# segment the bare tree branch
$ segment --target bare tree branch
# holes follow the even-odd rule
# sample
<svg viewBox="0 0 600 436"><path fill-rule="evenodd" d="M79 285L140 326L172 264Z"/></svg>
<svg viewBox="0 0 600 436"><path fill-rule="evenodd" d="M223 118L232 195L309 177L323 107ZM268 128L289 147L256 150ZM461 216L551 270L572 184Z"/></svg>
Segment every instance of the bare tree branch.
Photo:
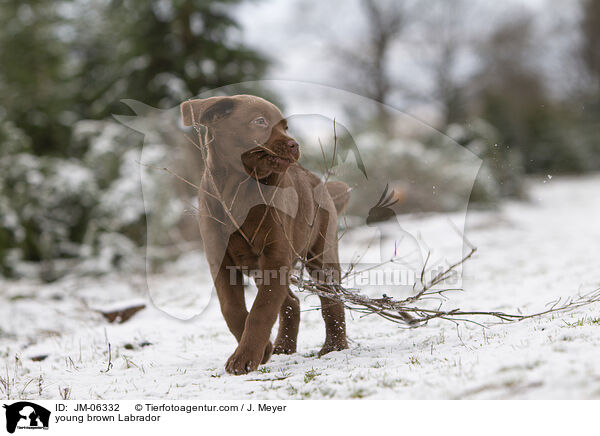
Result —
<svg viewBox="0 0 600 436"><path fill-rule="evenodd" d="M298 275L292 275L291 282L300 291L305 291L341 302L351 311L361 313L365 316L374 314L392 322L404 324L411 328L423 326L433 319L441 319L454 322L464 322L485 326L478 318L493 319L502 322L516 322L553 313L570 311L581 307L600 302L600 288L585 294L556 300L546 305L547 309L542 311L528 314L515 314L498 311L486 311L482 310L464 311L458 308L448 309L442 309L441 305L437 308L428 308L421 304L428 298L440 296L447 292L464 290L459 288L432 289L441 283L475 254L476 248L472 247L470 251L461 259L434 276L431 280L426 282L424 278L424 271L421 278L422 288L416 295L403 299L393 299L384 294L379 298L369 297L357 291L347 289L337 283L324 283L308 278L300 279Z"/></svg>

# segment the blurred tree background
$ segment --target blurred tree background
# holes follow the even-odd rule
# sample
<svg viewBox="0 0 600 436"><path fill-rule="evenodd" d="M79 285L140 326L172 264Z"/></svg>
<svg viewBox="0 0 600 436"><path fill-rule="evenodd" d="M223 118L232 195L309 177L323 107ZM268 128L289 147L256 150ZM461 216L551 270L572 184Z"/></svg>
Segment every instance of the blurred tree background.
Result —
<svg viewBox="0 0 600 436"><path fill-rule="evenodd" d="M146 217L140 192L138 159L142 137L113 119L110 114L127 112L121 98L135 99L151 106L167 109L192 96L228 84L265 78L271 65L274 41L268 38L258 46L247 43L235 12L243 0L3 0L0 5L0 271L7 276L34 274L50 281L70 272L101 273L116 267L138 268L132 253L145 242ZM325 84L341 87L421 117L482 158L484 163L471 200L487 204L508 197L526 198L523 180L529 174L574 174L600 170L600 0L582 0L561 4L554 16L560 18L562 7L574 19L549 21L514 2L503 4L462 0L421 2L417 0L356 0L353 4L363 29L336 19L336 26L329 25L333 14L323 13L314 1L298 0L301 11L284 32L301 36L300 43L311 34L330 49L310 68L325 70L333 64ZM379 135L379 148L397 147L398 160L406 153L407 171L427 173L433 168L420 168L419 152L434 153L438 145L433 137L412 138L404 144L390 139L398 136L393 118L382 110L375 118L361 120L367 133ZM177 213L164 213L164 227L169 228L177 224ZM440 153L432 160L442 166L453 158ZM171 212L181 206L167 201L160 208ZM362 155L367 161L379 155L375 148ZM339 5L323 1L322 6L339 13ZM167 154L169 149L156 145L156 156ZM288 54L285 48L277 62L284 62ZM461 165L447 165L448 171Z"/></svg>
<svg viewBox="0 0 600 436"><path fill-rule="evenodd" d="M263 56L230 38L231 32L240 31L231 11L240 0L56 0L7 0L0 3L0 173L3 181L0 190L0 269L4 275L19 274L15 269L21 260L42 264L43 278L50 280L64 273L70 262L60 269L56 260L100 257L105 260L91 269L107 269L125 261L128 249L145 241L145 218L142 206L126 214L126 204L115 204L115 196L131 205L139 204L139 169L129 167L136 156L129 151L141 145L141 137L112 120L110 115L128 110L118 101L123 98L136 99L154 107L169 108L194 95L221 86L262 77L268 64Z"/></svg>
<svg viewBox="0 0 600 436"><path fill-rule="evenodd" d="M329 51L332 59L329 84L343 83L345 88L418 117L478 155L484 162L471 196L471 203L490 204L507 197L526 199L524 178L531 174L576 174L600 170L600 113L598 106L600 95L600 0L585 0L556 4L546 1L537 10L527 1L494 2L467 0L421 2L414 0L356 0L362 19L352 23L353 33L330 31ZM376 157L388 152L391 139L408 134L397 130L397 120L382 112L375 119L362 117L365 131L376 132L380 137L372 143L378 144L366 158L368 167L379 166ZM434 180L437 168L418 168L418 161L410 177L417 180ZM415 138L429 150L437 149L442 154L439 134ZM418 150L406 143L402 147L407 161ZM315 8L304 18L317 21L322 11ZM410 188L418 198L418 185Z"/></svg>

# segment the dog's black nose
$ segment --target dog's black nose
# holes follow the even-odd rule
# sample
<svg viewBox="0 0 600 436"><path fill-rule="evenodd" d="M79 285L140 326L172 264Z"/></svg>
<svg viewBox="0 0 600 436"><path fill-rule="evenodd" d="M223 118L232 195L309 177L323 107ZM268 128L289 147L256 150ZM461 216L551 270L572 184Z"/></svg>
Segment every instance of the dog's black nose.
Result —
<svg viewBox="0 0 600 436"><path fill-rule="evenodd" d="M288 139L287 145L289 149L291 152L295 152L298 150L299 146L297 142L295 140L291 139L289 141Z"/></svg>

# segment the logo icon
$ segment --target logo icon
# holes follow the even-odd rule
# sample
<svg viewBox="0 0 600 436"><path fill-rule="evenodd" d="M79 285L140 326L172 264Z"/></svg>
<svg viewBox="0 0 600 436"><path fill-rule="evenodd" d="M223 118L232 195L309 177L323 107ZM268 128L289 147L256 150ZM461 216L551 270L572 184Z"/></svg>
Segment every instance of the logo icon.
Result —
<svg viewBox="0 0 600 436"><path fill-rule="evenodd" d="M16 428L23 429L48 429L51 412L48 410L34 403L22 401L3 406L6 410L6 428L9 433L14 433Z"/></svg>

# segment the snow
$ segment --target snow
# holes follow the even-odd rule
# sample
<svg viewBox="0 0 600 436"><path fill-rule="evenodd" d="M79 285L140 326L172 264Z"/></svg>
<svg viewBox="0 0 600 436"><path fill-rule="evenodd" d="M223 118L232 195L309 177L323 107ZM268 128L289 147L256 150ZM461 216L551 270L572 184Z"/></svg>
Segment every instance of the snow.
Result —
<svg viewBox="0 0 600 436"><path fill-rule="evenodd" d="M143 398L200 399L325 399L329 398L414 399L492 398L497 399L600 398L600 367L597 363L600 340L600 306L596 305L570 312L486 329L473 325L459 325L441 321L411 331L374 316L362 318L348 314L350 349L315 358L325 335L319 311L303 311L297 355L275 356L257 372L242 376L226 375L223 364L235 348L235 340L227 330L214 295L201 315L185 320L170 316L153 305L148 296L146 276L117 273L98 277L68 278L49 284L26 281L0 283L0 398L59 399L59 389L71 388L71 399L139 399ZM599 287L600 229L598 225L600 176L581 178L544 177L530 181L531 202L508 202L491 211L469 211L465 235L479 248L475 257L465 266L463 282L467 292L451 295L450 307L529 312L540 310L549 301ZM212 287L202 257L191 253L159 275L148 277L155 287L166 289L157 303L188 319ZM120 307L131 302L145 301L149 306L122 324L109 324L95 308ZM440 214L423 217L402 217L403 221L421 220L429 227L445 224L453 214ZM300 294L303 310L316 306L315 297ZM441 239L427 241L430 246L445 246L444 232L431 232ZM355 237L343 242L342 250L349 250L363 238ZM30 358L47 354L47 359L37 362ZM111 346L111 368L109 364L108 342Z"/></svg>

